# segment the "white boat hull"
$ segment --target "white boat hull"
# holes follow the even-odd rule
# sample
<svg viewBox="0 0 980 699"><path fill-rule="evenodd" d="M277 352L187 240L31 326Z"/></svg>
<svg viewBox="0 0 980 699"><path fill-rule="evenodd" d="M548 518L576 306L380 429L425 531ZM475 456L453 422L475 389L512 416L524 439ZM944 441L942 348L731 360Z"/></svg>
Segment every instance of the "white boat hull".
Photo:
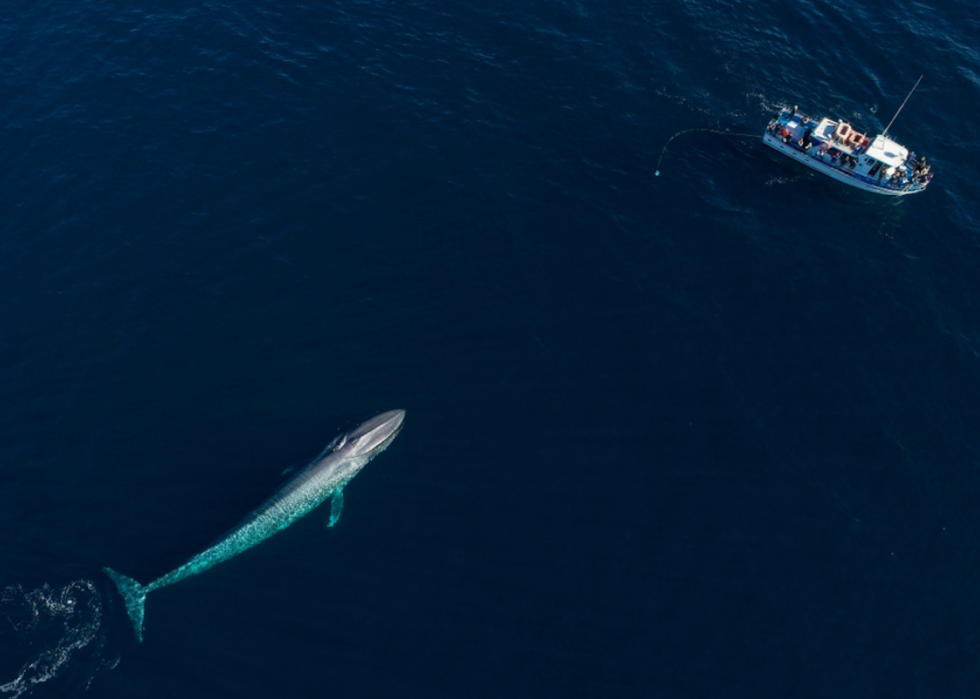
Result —
<svg viewBox="0 0 980 699"><path fill-rule="evenodd" d="M883 134L871 137L857 130L847 122L826 117L814 119L794 109L782 109L772 118L763 135L763 142L771 148L835 180L864 191L889 196L903 196L924 191L933 177L924 157L919 159L905 147Z"/></svg>
<svg viewBox="0 0 980 699"><path fill-rule="evenodd" d="M856 174L847 169L826 162L803 151L792 143L788 144L776 135L766 132L763 137L763 141L766 145L783 154L831 178L865 191L890 196L902 196L923 191L925 187L918 187L914 186L904 190L882 186L878 184L871 178Z"/></svg>

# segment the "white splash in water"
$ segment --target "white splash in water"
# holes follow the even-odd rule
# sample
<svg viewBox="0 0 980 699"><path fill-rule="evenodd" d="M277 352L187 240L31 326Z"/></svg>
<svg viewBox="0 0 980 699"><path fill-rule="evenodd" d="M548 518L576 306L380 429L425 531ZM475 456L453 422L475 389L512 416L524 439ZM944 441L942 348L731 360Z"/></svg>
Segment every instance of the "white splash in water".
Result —
<svg viewBox="0 0 980 699"><path fill-rule="evenodd" d="M36 686L54 678L62 671L76 653L90 644L99 636L102 620L101 597L93 582L88 580L78 580L56 590L47 584L26 593L20 585L6 587L0 600L2 612L23 640L42 632L58 639L22 667L18 676L0 686L0 695L9 695L10 699L16 699ZM30 638L32 644L37 640Z"/></svg>

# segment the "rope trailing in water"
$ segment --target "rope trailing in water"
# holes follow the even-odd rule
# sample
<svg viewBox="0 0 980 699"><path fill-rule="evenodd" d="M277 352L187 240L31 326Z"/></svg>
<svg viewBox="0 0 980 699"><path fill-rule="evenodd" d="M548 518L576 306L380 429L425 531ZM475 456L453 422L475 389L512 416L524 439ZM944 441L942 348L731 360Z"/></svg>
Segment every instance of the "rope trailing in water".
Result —
<svg viewBox="0 0 980 699"><path fill-rule="evenodd" d="M655 176L660 176L660 165L667 149L671 142L677 137L685 133L698 132L704 132L720 134L731 136L755 138L760 138L759 134L738 133L714 129L698 128L681 130L674 134L667 142L663 148L657 163L657 168L655 172Z"/></svg>

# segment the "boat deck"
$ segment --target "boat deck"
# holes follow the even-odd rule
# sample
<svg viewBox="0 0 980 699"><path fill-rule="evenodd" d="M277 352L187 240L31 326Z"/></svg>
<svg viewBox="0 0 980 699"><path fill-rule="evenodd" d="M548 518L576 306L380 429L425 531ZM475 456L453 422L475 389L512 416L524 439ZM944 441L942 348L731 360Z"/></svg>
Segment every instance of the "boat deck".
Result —
<svg viewBox="0 0 980 699"><path fill-rule="evenodd" d="M908 150L884 136L876 136L873 141L846 122L825 117L818 120L801 113L784 109L771 121L763 139L765 144L814 169L833 178L866 191L895 196L921 192L928 186L928 178L913 177Z"/></svg>

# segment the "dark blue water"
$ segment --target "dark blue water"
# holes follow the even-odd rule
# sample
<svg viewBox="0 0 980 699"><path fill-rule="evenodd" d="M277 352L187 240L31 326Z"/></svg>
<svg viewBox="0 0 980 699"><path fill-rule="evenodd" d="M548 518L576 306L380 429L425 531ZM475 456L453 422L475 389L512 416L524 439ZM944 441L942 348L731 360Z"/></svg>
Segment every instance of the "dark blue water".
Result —
<svg viewBox="0 0 980 699"><path fill-rule="evenodd" d="M83 2L10 2L0 24L0 526L0 696L663 697L975 697L980 683L980 304L975 116L980 106L976 10L965 0L950 2L488 2L164 3ZM285 468L309 459L355 421L394 407L409 411L403 434L347 488L344 516L331 531L321 510L243 556L148 598L144 644L137 646L105 564L147 582L194 555L276 489ZM654 176L663 143L684 128L759 134L779 104L850 119L861 131L881 131L919 75L926 75L889 134L931 160L936 177L928 191L899 202L862 194L778 158L754 139L697 131L676 138Z"/></svg>

